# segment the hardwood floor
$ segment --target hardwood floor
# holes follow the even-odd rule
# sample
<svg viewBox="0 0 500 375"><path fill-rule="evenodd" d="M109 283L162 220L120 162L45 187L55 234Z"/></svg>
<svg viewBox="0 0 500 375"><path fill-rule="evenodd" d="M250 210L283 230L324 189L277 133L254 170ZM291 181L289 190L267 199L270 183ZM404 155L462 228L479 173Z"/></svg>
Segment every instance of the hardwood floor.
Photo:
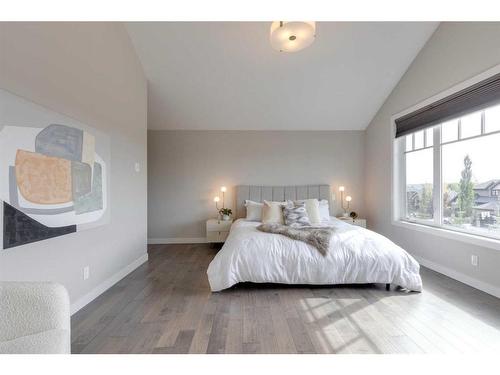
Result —
<svg viewBox="0 0 500 375"><path fill-rule="evenodd" d="M387 293L384 285L309 287L273 285L241 285L220 293L210 293L205 270L217 251L204 244L194 245L154 245L149 248L150 260L110 289L72 317L72 353L479 353L500 351L500 300L425 268L421 270L424 283L424 293L405 293L393 289Z"/></svg>

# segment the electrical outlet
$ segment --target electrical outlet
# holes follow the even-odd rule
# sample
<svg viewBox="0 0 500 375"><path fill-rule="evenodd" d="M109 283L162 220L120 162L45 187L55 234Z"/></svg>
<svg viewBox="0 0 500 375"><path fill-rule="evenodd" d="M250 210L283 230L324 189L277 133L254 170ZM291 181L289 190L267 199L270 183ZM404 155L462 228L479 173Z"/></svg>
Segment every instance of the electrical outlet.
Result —
<svg viewBox="0 0 500 375"><path fill-rule="evenodd" d="M471 264L474 266L478 266L478 256L476 255L471 255Z"/></svg>
<svg viewBox="0 0 500 375"><path fill-rule="evenodd" d="M85 280L89 279L90 275L90 268L89 266L85 266L83 269L83 280Z"/></svg>

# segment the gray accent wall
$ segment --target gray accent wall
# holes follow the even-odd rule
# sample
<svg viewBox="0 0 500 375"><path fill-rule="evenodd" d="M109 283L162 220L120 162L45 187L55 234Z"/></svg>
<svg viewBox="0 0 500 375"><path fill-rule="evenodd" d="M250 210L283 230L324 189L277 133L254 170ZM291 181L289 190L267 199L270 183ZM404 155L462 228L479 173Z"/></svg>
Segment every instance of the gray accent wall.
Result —
<svg viewBox="0 0 500 375"><path fill-rule="evenodd" d="M281 186L326 184L337 190L339 185L345 185L347 193L353 197L352 208L364 216L364 131L214 131L148 130L148 238L153 239L199 239L205 237L205 220L217 216L213 199L221 185L227 186L228 192L225 197L226 207L235 208L235 186L240 185ZM332 213L339 214L339 199L337 193L337 200L333 202Z"/></svg>
<svg viewBox="0 0 500 375"><path fill-rule="evenodd" d="M500 251L470 244L404 228L394 226L391 222L391 157L390 120L391 116L482 72L500 63L500 23L473 23L442 23L422 50L370 124L366 131L366 144L365 159L366 181L365 187L366 209L369 227L387 236L413 254L451 275L455 274L463 279L469 278L496 288L500 288ZM472 254L479 255L479 263L476 268L471 265L470 258Z"/></svg>
<svg viewBox="0 0 500 375"><path fill-rule="evenodd" d="M53 281L61 283L68 289L72 303L88 300L85 296L98 294L109 279L131 264L146 256L147 196L146 180L147 114L147 83L140 64L124 26L118 23L5 23L0 23L0 87L52 110L74 118L107 134L111 139L110 223L104 226L10 249L0 251L0 280ZM90 279L83 281L83 269L86 265L90 267ZM134 169L134 162L139 162L142 168L138 174Z"/></svg>

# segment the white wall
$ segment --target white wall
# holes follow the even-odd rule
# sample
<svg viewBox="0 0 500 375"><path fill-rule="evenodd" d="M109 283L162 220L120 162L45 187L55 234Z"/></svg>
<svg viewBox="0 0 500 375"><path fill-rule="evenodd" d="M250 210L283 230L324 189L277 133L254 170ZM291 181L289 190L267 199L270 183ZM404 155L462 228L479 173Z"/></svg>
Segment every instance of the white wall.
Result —
<svg viewBox="0 0 500 375"><path fill-rule="evenodd" d="M387 236L421 259L435 268L500 295L500 251L473 245L391 225L391 158L392 146L390 140L390 117L395 114L484 71L500 63L500 23L442 23L415 60L370 124L366 132L365 142L366 148L365 159L366 181L365 196L369 227ZM473 267L470 263L470 254L479 254L479 267Z"/></svg>
<svg viewBox="0 0 500 375"><path fill-rule="evenodd" d="M50 109L65 114L108 134L111 140L111 185L110 202L111 218L109 224L98 228L22 246L0 251L0 280L50 280L62 283L69 291L72 304L79 304L106 280L131 263L146 256L147 196L146 164L147 84L141 66L123 25L118 23L0 23L0 87ZM90 279L83 281L81 268L88 264L92 270ZM135 161L141 162L142 170L139 174L134 171Z"/></svg>
<svg viewBox="0 0 500 375"><path fill-rule="evenodd" d="M205 220L216 215L213 197L218 193L217 189L224 184L229 188L225 205L234 208L233 187L240 184L261 185L293 185L326 183L334 186L345 185L347 191L353 198L353 209L364 215L364 201L363 192L364 132L360 131L156 131L149 130L148 138L148 237L152 239L177 238L196 238L205 237ZM332 212L338 212L337 206Z"/></svg>

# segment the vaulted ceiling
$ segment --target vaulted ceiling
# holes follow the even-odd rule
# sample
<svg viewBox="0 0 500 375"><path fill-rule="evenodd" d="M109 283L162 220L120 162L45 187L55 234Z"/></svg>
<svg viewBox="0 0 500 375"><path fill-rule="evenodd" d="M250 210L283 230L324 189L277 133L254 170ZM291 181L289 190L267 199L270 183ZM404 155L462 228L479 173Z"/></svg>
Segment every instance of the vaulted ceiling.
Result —
<svg viewBox="0 0 500 375"><path fill-rule="evenodd" d="M272 49L269 40L270 22L143 22L127 24L127 28L148 78L148 128L153 129L253 130L364 130L438 25L434 22L380 22L376 23L320 22L316 24L316 40L310 47L295 53L281 53Z"/></svg>

